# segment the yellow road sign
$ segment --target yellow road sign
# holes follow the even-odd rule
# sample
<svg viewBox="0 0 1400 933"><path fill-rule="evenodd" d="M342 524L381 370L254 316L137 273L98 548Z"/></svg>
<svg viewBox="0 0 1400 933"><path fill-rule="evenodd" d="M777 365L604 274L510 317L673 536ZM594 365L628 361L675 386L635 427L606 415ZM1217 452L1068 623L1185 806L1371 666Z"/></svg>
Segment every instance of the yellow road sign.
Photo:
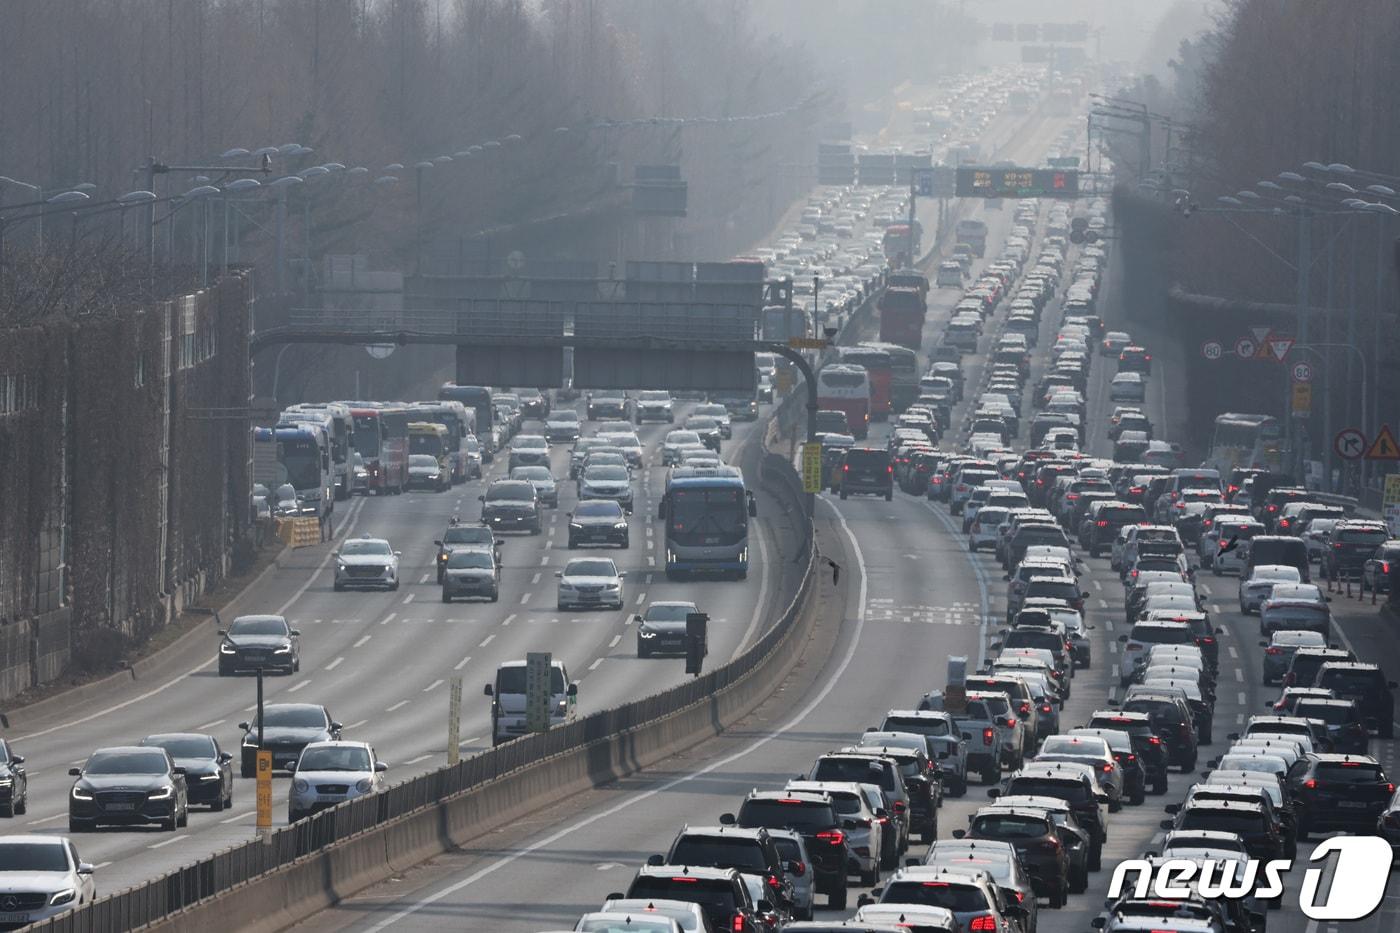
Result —
<svg viewBox="0 0 1400 933"><path fill-rule="evenodd" d="M829 345L827 339L819 338L791 337L788 341L788 346L794 349L823 349Z"/></svg>
<svg viewBox="0 0 1400 933"><path fill-rule="evenodd" d="M791 368L779 368L776 372L776 382L775 386L776 390L779 395L785 395L793 388L795 381Z"/></svg>
<svg viewBox="0 0 1400 933"><path fill-rule="evenodd" d="M258 750L256 760L256 781L255 788L256 810L256 826L259 833L270 831L272 826L272 781L273 759L271 750Z"/></svg>
<svg viewBox="0 0 1400 933"><path fill-rule="evenodd" d="M820 443L804 443L802 449L802 471L804 491L810 493L820 492L822 488L822 448Z"/></svg>
<svg viewBox="0 0 1400 933"><path fill-rule="evenodd" d="M1381 427L1380 431L1365 454L1365 460L1400 460L1400 446L1387 423Z"/></svg>
<svg viewBox="0 0 1400 933"><path fill-rule="evenodd" d="M1292 384L1292 412L1296 415L1309 415L1311 411L1311 391L1312 387L1310 383L1298 382Z"/></svg>

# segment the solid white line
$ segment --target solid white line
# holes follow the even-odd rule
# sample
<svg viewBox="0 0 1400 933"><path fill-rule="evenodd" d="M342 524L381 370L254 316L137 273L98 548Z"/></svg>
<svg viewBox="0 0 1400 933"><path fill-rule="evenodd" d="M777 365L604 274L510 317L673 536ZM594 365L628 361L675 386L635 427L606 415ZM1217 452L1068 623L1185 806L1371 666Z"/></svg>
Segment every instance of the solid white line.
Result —
<svg viewBox="0 0 1400 933"><path fill-rule="evenodd" d="M460 670L467 665L466 664L470 662L472 656L466 656L459 662L454 666L454 670Z"/></svg>
<svg viewBox="0 0 1400 933"><path fill-rule="evenodd" d="M755 606L748 626L730 658L737 658L757 632L760 622L764 618L770 579L770 568L767 548L761 526L755 523L754 527L755 531L754 537L760 562L760 586Z"/></svg>
<svg viewBox="0 0 1400 933"><path fill-rule="evenodd" d="M371 640L372 635L366 634L356 641L352 646L354 649L362 646Z"/></svg>
<svg viewBox="0 0 1400 933"><path fill-rule="evenodd" d="M403 598L402 604L407 604L412 602L415 598L415 594L410 593Z"/></svg>
<svg viewBox="0 0 1400 933"><path fill-rule="evenodd" d="M751 754L800 725L824 702L854 660L866 622L866 601L868 589L866 566L858 543L843 516L832 507L852 548L852 554L860 570L860 583L854 632L842 659L817 695L790 720L776 729L764 734L739 751L651 789L630 796L627 800L589 816L490 863L470 875L408 905L368 928L367 933L378 933L469 886L526 856L555 845L561 840L599 821L606 820L646 799L661 794L722 768Z"/></svg>
<svg viewBox="0 0 1400 933"><path fill-rule="evenodd" d="M345 656L338 656L324 668L327 671L332 671L345 661Z"/></svg>
<svg viewBox="0 0 1400 933"><path fill-rule="evenodd" d="M418 756L403 763L406 765L413 765L428 760L434 756L431 754L424 754L426 755Z"/></svg>
<svg viewBox="0 0 1400 933"><path fill-rule="evenodd" d="M398 702L390 707L386 708L386 712L391 713L409 704L409 700L405 699Z"/></svg>
<svg viewBox="0 0 1400 933"><path fill-rule="evenodd" d="M214 727L221 724L226 720L220 719L196 726L197 731L203 731ZM30 776L32 776L34 772L30 772Z"/></svg>
<svg viewBox="0 0 1400 933"><path fill-rule="evenodd" d="M494 639L495 635L491 634L486 637L479 645L479 647L485 647L491 643Z"/></svg>
<svg viewBox="0 0 1400 933"><path fill-rule="evenodd" d="M362 720L352 723L345 727L346 731L354 730L367 724L369 720L365 719L367 720Z"/></svg>
<svg viewBox="0 0 1400 933"><path fill-rule="evenodd" d="M148 849L158 849L182 840L189 838L189 834L181 834L164 841L149 845Z"/></svg>
<svg viewBox="0 0 1400 933"><path fill-rule="evenodd" d="M299 682L288 689L286 693L293 693L299 691L311 683L310 678Z"/></svg>
<svg viewBox="0 0 1400 933"><path fill-rule="evenodd" d="M220 824L230 824L256 815L256 810L250 810L232 817L220 820Z"/></svg>
<svg viewBox="0 0 1400 933"><path fill-rule="evenodd" d="M621 640L621 634L616 634L618 635L614 635L609 644L609 648L615 648Z"/></svg>
<svg viewBox="0 0 1400 933"><path fill-rule="evenodd" d="M437 679L426 687L424 688L422 692L429 692L441 685L444 681L441 679Z"/></svg>
<svg viewBox="0 0 1400 933"><path fill-rule="evenodd" d="M112 861L104 861L94 865L94 870L100 870L112 864Z"/></svg>
<svg viewBox="0 0 1400 933"><path fill-rule="evenodd" d="M982 565L971 552L962 551L974 573L979 591L979 630L977 668L981 668L986 661L986 638L990 617L990 591L985 571ZM921 503L942 524L949 535L956 539L962 536L959 529L952 520L925 500ZM841 519L844 528L845 521L835 506L823 498L828 505Z"/></svg>
<svg viewBox="0 0 1400 933"><path fill-rule="evenodd" d="M588 670L592 671L597 669L606 658L600 657L596 659L589 665Z"/></svg>

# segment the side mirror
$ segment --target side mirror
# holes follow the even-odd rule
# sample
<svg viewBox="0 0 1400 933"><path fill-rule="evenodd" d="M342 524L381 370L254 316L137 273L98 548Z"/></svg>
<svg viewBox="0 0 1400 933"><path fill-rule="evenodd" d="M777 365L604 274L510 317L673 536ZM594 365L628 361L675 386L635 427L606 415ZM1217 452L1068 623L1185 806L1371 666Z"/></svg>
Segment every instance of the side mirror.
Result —
<svg viewBox="0 0 1400 933"><path fill-rule="evenodd" d="M484 686L484 695L489 697L494 695L493 686L489 683Z"/></svg>
<svg viewBox="0 0 1400 933"><path fill-rule="evenodd" d="M562 578L562 571L555 571L553 575L557 578Z"/></svg>
<svg viewBox="0 0 1400 933"><path fill-rule="evenodd" d="M302 633L299 629L290 629L290 635L294 637L300 637Z"/></svg>
<svg viewBox="0 0 1400 933"><path fill-rule="evenodd" d="M402 552L396 549L393 553L395 557L400 557L402 556Z"/></svg>
<svg viewBox="0 0 1400 933"><path fill-rule="evenodd" d="M867 894L860 894L857 900L857 906L860 907L867 906L875 903L874 898Z"/></svg>
<svg viewBox="0 0 1400 933"><path fill-rule="evenodd" d="M388 763L381 761L375 762L374 770L378 773L386 772L389 768Z"/></svg>
<svg viewBox="0 0 1400 933"><path fill-rule="evenodd" d="M653 854L647 858L647 866L659 866L665 864L663 856L659 854Z"/></svg>
<svg viewBox="0 0 1400 933"><path fill-rule="evenodd" d="M874 811L874 815L879 818L883 818L889 815L885 808L881 807L883 808L878 808Z"/></svg>
<svg viewBox="0 0 1400 933"><path fill-rule="evenodd" d="M434 540L434 542L435 546L442 547L443 545L441 540Z"/></svg>
<svg viewBox="0 0 1400 933"><path fill-rule="evenodd" d="M329 724L332 731L338 732L343 729L343 724L337 721L333 721Z"/></svg>
<svg viewBox="0 0 1400 933"><path fill-rule="evenodd" d="M998 798L1001 794L1001 789L994 787L987 789L986 793L988 797L993 799Z"/></svg>
<svg viewBox="0 0 1400 933"><path fill-rule="evenodd" d="M485 501L485 496L483 495L478 495L478 500L484 503Z"/></svg>
<svg viewBox="0 0 1400 933"><path fill-rule="evenodd" d="M228 752L221 752L218 759L221 764L231 762L233 759L233 755Z"/></svg>
<svg viewBox="0 0 1400 933"><path fill-rule="evenodd" d="M1096 916L1091 921L1091 926L1097 929L1102 929L1106 924L1106 918L1100 916Z"/></svg>
<svg viewBox="0 0 1400 933"><path fill-rule="evenodd" d="M1228 733L1227 738L1231 741L1238 741L1241 736L1237 731L1233 733Z"/></svg>
<svg viewBox="0 0 1400 933"><path fill-rule="evenodd" d="M227 631L224 629L217 629L216 634L220 636L227 636Z"/></svg>
<svg viewBox="0 0 1400 933"><path fill-rule="evenodd" d="M762 913L771 913L774 909L770 901L764 899L757 902L757 909Z"/></svg>
<svg viewBox="0 0 1400 933"><path fill-rule="evenodd" d="M1267 648L1270 643L1266 640L1260 640L1257 644L1261 647Z"/></svg>
<svg viewBox="0 0 1400 933"><path fill-rule="evenodd" d="M992 650L1001 650L1004 642L997 640L990 643L989 646Z"/></svg>
<svg viewBox="0 0 1400 933"><path fill-rule="evenodd" d="M966 831L961 829L957 829L952 831L952 838L960 840L966 837Z"/></svg>
<svg viewBox="0 0 1400 933"><path fill-rule="evenodd" d="M68 774L75 777L81 776L82 772L80 768L74 767L69 769Z"/></svg>
<svg viewBox="0 0 1400 933"><path fill-rule="evenodd" d="M719 821L721 825L735 825L736 821L736 816L732 813L725 813L720 816Z"/></svg>
<svg viewBox="0 0 1400 933"><path fill-rule="evenodd" d="M181 766L175 766L172 770L173 774L182 776L186 774L186 769Z"/></svg>
<svg viewBox="0 0 1400 933"><path fill-rule="evenodd" d="M341 555L339 551L337 550L338 551L333 551L331 556L334 558L339 559Z"/></svg>
<svg viewBox="0 0 1400 933"><path fill-rule="evenodd" d="M246 721L238 722L237 726L240 730L249 731L250 727L250 723Z"/></svg>
<svg viewBox="0 0 1400 933"><path fill-rule="evenodd" d="M77 869L78 874L90 875L95 872L95 868L91 863L83 862L79 862Z"/></svg>
<svg viewBox="0 0 1400 933"><path fill-rule="evenodd" d="M1181 808L1181 804L1169 804L1164 807L1164 812L1171 814L1175 814L1179 812Z"/></svg>
<svg viewBox="0 0 1400 933"><path fill-rule="evenodd" d="M1174 825L1174 820L1165 819L1159 822L1159 827L1166 830L1171 830Z"/></svg>
<svg viewBox="0 0 1400 933"><path fill-rule="evenodd" d="M1088 599L1090 595L1088 591L1081 591L1081 599Z"/></svg>
<svg viewBox="0 0 1400 933"><path fill-rule="evenodd" d="M566 695L572 697L576 697L578 693L578 687L577 683L570 683L567 688Z"/></svg>
<svg viewBox="0 0 1400 933"><path fill-rule="evenodd" d="M617 575L619 579L625 578L628 572L624 570L625 571L618 571Z"/></svg>
<svg viewBox="0 0 1400 933"><path fill-rule="evenodd" d="M16 755L10 759L11 764L16 765L20 765L24 763L26 759L22 756Z"/></svg>

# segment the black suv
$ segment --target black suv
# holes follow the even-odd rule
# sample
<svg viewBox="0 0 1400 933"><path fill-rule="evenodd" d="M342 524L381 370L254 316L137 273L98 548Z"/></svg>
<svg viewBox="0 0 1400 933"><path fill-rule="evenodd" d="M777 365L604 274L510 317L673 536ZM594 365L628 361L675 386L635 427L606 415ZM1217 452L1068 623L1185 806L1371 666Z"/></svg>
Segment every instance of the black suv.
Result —
<svg viewBox="0 0 1400 933"><path fill-rule="evenodd" d="M845 500L850 493L861 493L881 495L888 501L892 499L893 489L893 467L889 451L862 447L855 447L847 450L842 460L839 478L840 497Z"/></svg>
<svg viewBox="0 0 1400 933"><path fill-rule="evenodd" d="M673 900L697 904L702 908L712 928L716 930L757 930L761 928L760 909L764 904L755 904L740 873L733 869L671 865L642 867L625 893L608 894L608 899Z"/></svg>
<svg viewBox="0 0 1400 933"><path fill-rule="evenodd" d="M769 901L784 913L791 909L793 888L776 843L763 827L741 828L728 825L707 827L684 827L678 834L665 858L655 854L648 861L649 865L684 865L734 869L744 874L763 876Z"/></svg>
<svg viewBox="0 0 1400 933"><path fill-rule="evenodd" d="M453 520L444 531L443 537L434 542L438 549L436 558L437 582L442 583L447 562L452 550L459 548L490 548L494 551L499 564L501 543L490 528L482 525L463 524Z"/></svg>
<svg viewBox="0 0 1400 933"><path fill-rule="evenodd" d="M767 792L753 791L745 798L736 817L732 814L721 815L721 823L747 828L784 829L799 833L803 838L811 861L815 892L826 895L830 909L845 910L847 901L847 867L851 857L846 835L843 831L841 818L828 795L803 792Z"/></svg>
<svg viewBox="0 0 1400 933"><path fill-rule="evenodd" d="M1106 823L1097 785L1080 766L1056 762L1031 762L1007 778L1005 789L990 788L987 793L991 797L1029 795L1053 797L1067 801L1080 823L1092 835L1092 846L1089 859L1089 870L1099 871L1102 847L1106 839Z"/></svg>
<svg viewBox="0 0 1400 933"><path fill-rule="evenodd" d="M1092 557L1098 557L1104 549L1111 547L1119 532L1123 527L1134 524L1142 524L1146 522L1146 511L1139 505L1107 499L1103 504L1091 508L1080 530L1080 542L1089 552Z"/></svg>
<svg viewBox="0 0 1400 933"><path fill-rule="evenodd" d="M1293 764L1286 779L1297 815L1297 835L1300 840L1307 840L1311 832L1339 829L1354 833L1369 833L1387 807L1394 789L1376 758L1365 755L1333 754L1309 754Z"/></svg>
<svg viewBox="0 0 1400 933"><path fill-rule="evenodd" d="M1166 747L1169 762L1180 767L1183 773L1192 771L1196 768L1198 739L1192 712L1186 702L1177 694L1155 691L1146 686L1132 686L1122 704L1123 711L1147 713L1151 720L1153 729Z"/></svg>
<svg viewBox="0 0 1400 933"><path fill-rule="evenodd" d="M542 532L542 517L540 504L534 485L527 480L493 480L479 499L482 503L482 524L494 530L524 530L535 536Z"/></svg>
<svg viewBox="0 0 1400 933"><path fill-rule="evenodd" d="M1368 728L1375 728L1381 738L1392 739L1394 732L1394 703L1392 691L1397 686L1395 682L1386 680L1383 672L1374 664L1352 661L1327 661L1319 668L1312 685L1333 690L1338 698L1353 699Z"/></svg>
<svg viewBox="0 0 1400 933"><path fill-rule="evenodd" d="M1335 525L1327 540L1324 561L1325 576L1330 580L1360 579L1365 562L1390 538L1385 523L1370 521L1343 521Z"/></svg>
<svg viewBox="0 0 1400 933"><path fill-rule="evenodd" d="M1092 714L1087 726L1091 728L1121 730L1130 736L1134 752L1143 766L1147 780L1154 794L1165 794L1168 788L1168 754L1164 744L1153 728L1150 715L1145 712L1110 710L1098 710Z"/></svg>

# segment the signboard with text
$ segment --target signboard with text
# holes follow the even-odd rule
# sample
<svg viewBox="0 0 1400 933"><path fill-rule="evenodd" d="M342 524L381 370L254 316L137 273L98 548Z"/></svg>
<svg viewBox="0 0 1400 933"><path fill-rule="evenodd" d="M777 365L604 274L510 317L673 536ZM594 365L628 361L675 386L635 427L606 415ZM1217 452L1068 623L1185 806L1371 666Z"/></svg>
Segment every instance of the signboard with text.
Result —
<svg viewBox="0 0 1400 933"><path fill-rule="evenodd" d="M1391 474L1386 476L1383 492L1382 509L1383 517L1392 535L1400 535L1400 474Z"/></svg>
<svg viewBox="0 0 1400 933"><path fill-rule="evenodd" d="M802 447L802 472L804 491L808 493L819 493L822 488L822 445L818 443L804 443Z"/></svg>
<svg viewBox="0 0 1400 933"><path fill-rule="evenodd" d="M1079 193L1079 171L1072 169L1048 169L1017 167L989 167L972 166L957 168L957 197L1003 198L1077 198Z"/></svg>
<svg viewBox="0 0 1400 933"><path fill-rule="evenodd" d="M552 655L547 652L527 652L526 657L526 729L530 732L547 732L550 727L551 681Z"/></svg>

